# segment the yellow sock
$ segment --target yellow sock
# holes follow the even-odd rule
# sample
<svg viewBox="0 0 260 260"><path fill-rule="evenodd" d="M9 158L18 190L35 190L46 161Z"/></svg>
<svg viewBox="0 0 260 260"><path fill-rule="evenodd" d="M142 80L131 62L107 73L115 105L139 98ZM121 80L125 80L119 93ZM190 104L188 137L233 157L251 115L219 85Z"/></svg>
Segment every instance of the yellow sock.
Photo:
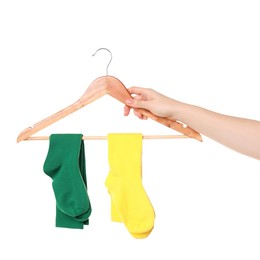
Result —
<svg viewBox="0 0 260 260"><path fill-rule="evenodd" d="M155 216L154 210L142 184L141 168L142 156L142 134L108 134L108 156L110 168L110 171L105 183L111 196L111 217L112 221L123 222L131 234L136 238L145 238L150 234L153 228Z"/></svg>

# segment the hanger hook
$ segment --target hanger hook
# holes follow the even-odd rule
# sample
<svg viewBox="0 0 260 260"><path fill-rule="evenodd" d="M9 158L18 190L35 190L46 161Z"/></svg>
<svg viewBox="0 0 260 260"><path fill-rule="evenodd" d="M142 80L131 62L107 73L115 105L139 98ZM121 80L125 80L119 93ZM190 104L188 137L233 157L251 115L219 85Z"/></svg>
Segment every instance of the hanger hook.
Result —
<svg viewBox="0 0 260 260"><path fill-rule="evenodd" d="M109 52L111 56L110 60L106 68L106 76L108 76L108 68L112 60L112 55L111 51L106 48L100 48L97 50L96 51L92 56L95 56L96 53L101 50L105 50Z"/></svg>

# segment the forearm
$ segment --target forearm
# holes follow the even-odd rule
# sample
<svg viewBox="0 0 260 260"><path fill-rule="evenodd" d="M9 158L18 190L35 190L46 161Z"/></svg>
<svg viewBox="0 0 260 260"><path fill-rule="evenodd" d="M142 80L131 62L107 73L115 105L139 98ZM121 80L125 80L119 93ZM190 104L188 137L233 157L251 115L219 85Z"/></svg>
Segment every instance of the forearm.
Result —
<svg viewBox="0 0 260 260"><path fill-rule="evenodd" d="M256 159L260 160L260 121L253 120L229 116L211 111L200 107L180 102L163 95L151 89L136 87L129 88L129 93L136 95L133 99L127 99L124 114L129 115L130 107L134 109L144 108L159 116L181 121L198 132L240 153L247 155ZM135 113L139 118L144 119L146 118L136 110Z"/></svg>
<svg viewBox="0 0 260 260"><path fill-rule="evenodd" d="M221 114L199 107L183 103L178 102L178 105L174 108L179 107L175 111L174 117L200 133L232 149L236 151L254 158L260 160L260 121L258 121L247 119L229 116Z"/></svg>

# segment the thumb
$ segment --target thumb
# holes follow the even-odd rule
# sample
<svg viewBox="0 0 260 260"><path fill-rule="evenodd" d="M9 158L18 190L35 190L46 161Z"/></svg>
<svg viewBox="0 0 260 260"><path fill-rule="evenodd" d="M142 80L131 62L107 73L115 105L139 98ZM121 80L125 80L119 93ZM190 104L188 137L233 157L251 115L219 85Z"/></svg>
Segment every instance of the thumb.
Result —
<svg viewBox="0 0 260 260"><path fill-rule="evenodd" d="M147 109L148 108L147 105L147 101L142 100L138 99L127 99L126 101L126 105L130 106L128 107L137 108L143 108Z"/></svg>

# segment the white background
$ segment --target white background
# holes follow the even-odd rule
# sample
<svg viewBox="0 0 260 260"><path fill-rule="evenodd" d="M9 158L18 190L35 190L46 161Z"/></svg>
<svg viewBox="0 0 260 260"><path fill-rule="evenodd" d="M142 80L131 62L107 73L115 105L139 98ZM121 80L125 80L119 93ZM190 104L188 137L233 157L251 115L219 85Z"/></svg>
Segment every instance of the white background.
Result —
<svg viewBox="0 0 260 260"><path fill-rule="evenodd" d="M108 48L113 54L113 60L109 68L109 74L117 77L128 87L134 85L152 88L181 101L201 106L225 114L256 119L260 118L259 100L260 74L260 10L259 1L220 0L216 1L136 1L107 1L103 0L87 1L16 1L8 0L0 3L0 66L1 144L0 215L1 259L147 259L221 259L260 259L260 180L259 161L237 153L205 137L203 143L191 139L143 140L143 184L156 212L155 228L148 238L141 240L133 238L122 224L110 222L109 196L103 183L108 173L107 141L85 141L89 194L93 209L89 225L82 230L75 230L55 228L55 202L50 178L44 174L42 168L48 150L48 141L28 141L16 144L16 138L23 129L70 105L78 99L96 77L104 75L110 55L103 50L92 58L93 53L100 47ZM123 105L110 97L105 96L84 108L41 131L38 135L48 135L52 133L82 133L86 135L105 135L110 132L141 132L145 134L164 134L176 132L151 121L140 121L132 114L128 117L123 117Z"/></svg>

